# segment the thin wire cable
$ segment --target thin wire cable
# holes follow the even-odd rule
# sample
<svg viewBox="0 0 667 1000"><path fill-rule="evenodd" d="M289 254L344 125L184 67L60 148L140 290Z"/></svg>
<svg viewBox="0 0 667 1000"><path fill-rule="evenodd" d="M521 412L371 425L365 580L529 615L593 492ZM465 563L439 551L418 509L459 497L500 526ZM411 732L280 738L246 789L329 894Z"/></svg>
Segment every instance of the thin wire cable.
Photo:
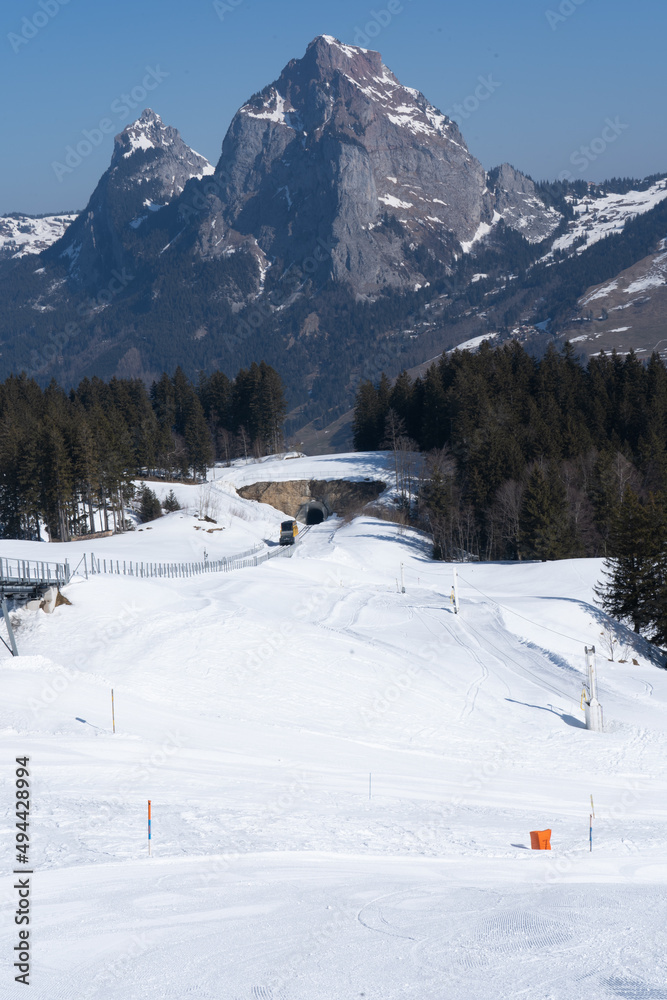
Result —
<svg viewBox="0 0 667 1000"><path fill-rule="evenodd" d="M502 604L498 601L483 592L477 587L462 577L459 572L459 579L490 601L509 613L515 615L520 618L529 623L558 635L572 641L588 646L590 640L571 636L532 620L524 616L512 609Z"/></svg>

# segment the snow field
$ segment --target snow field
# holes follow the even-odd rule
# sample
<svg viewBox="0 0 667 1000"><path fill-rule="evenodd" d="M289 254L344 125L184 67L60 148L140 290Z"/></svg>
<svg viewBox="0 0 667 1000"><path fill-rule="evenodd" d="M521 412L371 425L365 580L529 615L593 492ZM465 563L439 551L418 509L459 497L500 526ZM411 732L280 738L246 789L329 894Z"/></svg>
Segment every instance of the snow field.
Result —
<svg viewBox="0 0 667 1000"><path fill-rule="evenodd" d="M254 568L175 581L92 576L66 588L72 604L50 615L18 612L19 659L3 656L0 726L8 804L14 757L28 753L32 767L33 995L40 998L190 998L296 1000L303 998L598 998L667 996L665 819L666 813L667 676L635 642L624 665L598 656L599 685L607 732L587 733L579 703L584 673L583 644L601 645L606 622L591 600L602 564L590 559L545 564L460 566L461 614L450 610L451 566L431 562L424 535L364 516L347 525L334 518L312 528L291 555ZM177 512L154 523L153 531L94 540L95 553L166 561L205 543L213 559L248 547L249 538L274 544L281 512L236 497L229 485L274 478L327 478L342 474L391 479L384 456L329 456L217 470L224 532L200 537L195 517ZM8 876L0 935L4 995L12 996L13 894ZM0 844L6 872L12 869L12 817L7 805ZM552 853L529 852L530 829L552 828ZM44 553L44 544L12 542L2 555ZM147 858L146 801L153 803L153 859ZM595 797L594 854L588 854L589 794ZM111 734L110 687L114 687L117 734ZM396 592L402 562L407 593ZM52 546L68 554L82 545Z"/></svg>

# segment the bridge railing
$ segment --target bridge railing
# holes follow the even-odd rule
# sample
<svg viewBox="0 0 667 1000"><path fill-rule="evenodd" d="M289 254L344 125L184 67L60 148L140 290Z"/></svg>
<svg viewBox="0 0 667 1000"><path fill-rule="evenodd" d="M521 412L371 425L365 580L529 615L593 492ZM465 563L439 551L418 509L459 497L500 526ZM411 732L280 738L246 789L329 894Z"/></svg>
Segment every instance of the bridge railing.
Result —
<svg viewBox="0 0 667 1000"><path fill-rule="evenodd" d="M50 585L63 586L70 582L71 570L68 562L60 563L45 561L0 557L0 584L8 584L25 586L38 585Z"/></svg>

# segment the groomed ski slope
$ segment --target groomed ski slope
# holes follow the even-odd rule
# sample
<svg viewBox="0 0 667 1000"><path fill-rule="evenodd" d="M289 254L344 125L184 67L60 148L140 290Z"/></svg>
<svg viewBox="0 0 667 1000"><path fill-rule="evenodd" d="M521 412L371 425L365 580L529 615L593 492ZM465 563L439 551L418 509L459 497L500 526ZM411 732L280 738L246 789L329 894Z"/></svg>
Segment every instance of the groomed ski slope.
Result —
<svg viewBox="0 0 667 1000"><path fill-rule="evenodd" d="M599 685L607 732L587 733L580 708L585 642L601 647L604 618L592 603L600 561L461 566L461 613L450 610L451 566L431 562L425 536L364 516L347 525L334 518L312 528L292 554L249 569L182 580L142 580L103 576L75 582L65 590L72 603L50 615L19 612L19 659L0 658L3 821L0 842L5 873L13 869L13 762L18 754L31 756L33 901L31 996L44 1000L190 1000L399 1000L667 998L667 779L667 675L634 647L623 665L598 655ZM233 469L219 482L221 533L202 536L192 515L180 511L153 523L151 532L96 541L86 547L109 557L138 546L156 561L207 544L212 558L264 538L274 544L281 513L232 495ZM22 996L11 969L16 895L6 875L0 924L1 996ZM552 853L529 851L531 829L552 828ZM3 542L3 555L44 553L44 544ZM318 463L297 459L283 478L308 478ZM146 805L153 806L153 858L147 856ZM590 794L595 801L594 853L588 853ZM117 734L111 734L110 687L114 687ZM48 546L71 559L77 546ZM256 468L256 479L269 478L270 464ZM406 594L396 592L403 562Z"/></svg>

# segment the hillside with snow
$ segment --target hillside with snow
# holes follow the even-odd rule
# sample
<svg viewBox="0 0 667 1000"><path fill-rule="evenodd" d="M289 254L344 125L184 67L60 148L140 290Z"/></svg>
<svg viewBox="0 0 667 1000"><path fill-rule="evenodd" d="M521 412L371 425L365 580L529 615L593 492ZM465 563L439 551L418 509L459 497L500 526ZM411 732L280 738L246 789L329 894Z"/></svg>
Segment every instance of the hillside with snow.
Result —
<svg viewBox="0 0 667 1000"><path fill-rule="evenodd" d="M667 308L667 240L662 240L656 252L618 274L614 279L588 289L579 302L580 318L569 326L570 341L589 354L615 350L620 354L627 354L632 349L641 358L647 359L654 351L667 358L667 341L664 316Z"/></svg>
<svg viewBox="0 0 667 1000"><path fill-rule="evenodd" d="M69 226L78 217L76 213L37 217L17 214L0 217L0 261L23 257L28 254L39 254L61 238Z"/></svg>
<svg viewBox="0 0 667 1000"><path fill-rule="evenodd" d="M426 535L363 514L346 522L335 516L302 532L298 545L255 567L178 579L78 573L64 592L71 603L50 614L15 611L18 660L3 651L0 725L7 804L15 756L31 757L31 864L34 869L32 995L40 1000L196 997L205 1000L314 1000L363 996L377 1000L479 1000L659 997L665 995L667 675L642 640L606 619L593 602L601 561L460 565L460 615L451 608L452 565L432 562ZM212 560L256 546L275 553L282 512L238 496L236 489L262 480L371 479L392 485L392 467L385 454L273 460L217 470L209 487L173 486L184 508L125 535L65 544L2 542L2 556L79 561L84 552L103 560ZM585 675L584 646L595 644L605 733L587 732L579 704ZM13 809L6 805L1 851L6 872L13 868ZM530 852L530 830L552 829L552 852ZM4 962L16 942L10 916L2 924ZM152 801L152 857L147 856L147 799ZM16 907L9 877L3 895L8 912ZM589 851L590 795L594 795L593 852ZM173 484L151 484L163 495Z"/></svg>
<svg viewBox="0 0 667 1000"><path fill-rule="evenodd" d="M570 198L575 215L575 219L568 223L566 234L557 238L554 242L549 256L558 251L581 254L589 247L608 236L622 232L627 222L650 211L667 198L667 179L661 179L645 190L631 190L624 194L608 193L598 197Z"/></svg>

